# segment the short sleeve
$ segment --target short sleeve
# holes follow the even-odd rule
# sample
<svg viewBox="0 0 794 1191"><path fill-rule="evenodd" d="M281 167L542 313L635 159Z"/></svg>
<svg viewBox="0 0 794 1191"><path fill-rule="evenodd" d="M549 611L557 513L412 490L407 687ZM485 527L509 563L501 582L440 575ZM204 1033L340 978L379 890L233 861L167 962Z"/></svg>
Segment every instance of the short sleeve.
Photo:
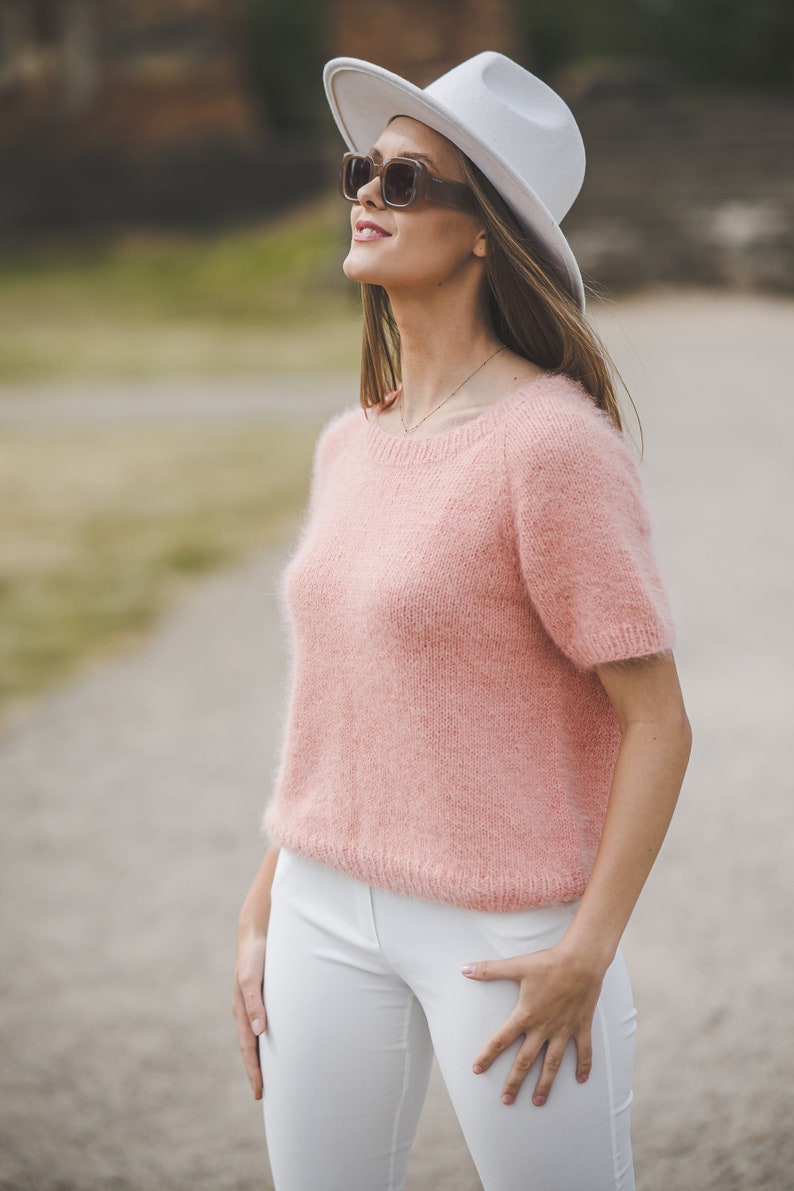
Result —
<svg viewBox="0 0 794 1191"><path fill-rule="evenodd" d="M636 462L621 435L579 385L559 377L542 399L523 403L505 438L505 457L509 497L519 563L528 594L550 638L577 666L587 669L603 663L648 655L672 648L675 634L673 619L655 555L646 503Z"/></svg>

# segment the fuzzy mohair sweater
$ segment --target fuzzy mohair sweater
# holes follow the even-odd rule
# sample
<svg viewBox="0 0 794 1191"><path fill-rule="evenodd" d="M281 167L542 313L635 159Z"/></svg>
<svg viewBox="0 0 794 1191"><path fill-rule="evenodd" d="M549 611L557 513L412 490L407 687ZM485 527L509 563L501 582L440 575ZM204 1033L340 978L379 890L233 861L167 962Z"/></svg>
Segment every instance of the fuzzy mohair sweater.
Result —
<svg viewBox="0 0 794 1191"><path fill-rule="evenodd" d="M415 897L487 911L508 911L577 899L585 888L601 834L620 736L616 718L594 668L598 664L661 652L673 645L673 623L654 556L643 494L634 459L620 435L576 382L545 373L467 422L428 438L397 438L381 427L377 411L349 410L330 423L318 442L308 514L296 549L284 572L282 592L293 644L292 690L275 792L263 822L269 839L374 886Z"/></svg>

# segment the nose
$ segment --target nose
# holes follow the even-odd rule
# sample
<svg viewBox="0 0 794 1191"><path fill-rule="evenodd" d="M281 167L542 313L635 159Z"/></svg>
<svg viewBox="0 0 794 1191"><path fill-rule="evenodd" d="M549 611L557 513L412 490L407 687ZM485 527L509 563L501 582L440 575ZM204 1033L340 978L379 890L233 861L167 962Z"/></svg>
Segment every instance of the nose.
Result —
<svg viewBox="0 0 794 1191"><path fill-rule="evenodd" d="M382 199L380 176L379 174L374 174L368 183L359 188L357 192L357 198L360 205L378 208L385 208Z"/></svg>

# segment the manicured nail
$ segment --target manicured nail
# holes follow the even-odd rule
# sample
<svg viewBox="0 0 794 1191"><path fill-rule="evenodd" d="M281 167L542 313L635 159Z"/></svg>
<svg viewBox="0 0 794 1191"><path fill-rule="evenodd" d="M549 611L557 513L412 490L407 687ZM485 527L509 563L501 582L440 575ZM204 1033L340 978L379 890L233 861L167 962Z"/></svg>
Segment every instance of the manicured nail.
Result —
<svg viewBox="0 0 794 1191"><path fill-rule="evenodd" d="M514 1096L508 1093L504 1093L502 1097L502 1103L506 1105L511 1105L514 1101Z"/></svg>
<svg viewBox="0 0 794 1191"><path fill-rule="evenodd" d="M472 1069L474 1074L477 1075L484 1073L484 1068L480 1065L474 1065Z"/></svg>
<svg viewBox="0 0 794 1191"><path fill-rule="evenodd" d="M263 1027L261 1019L256 1018L251 1022L252 1030L256 1035L260 1035L262 1031Z"/></svg>
<svg viewBox="0 0 794 1191"><path fill-rule="evenodd" d="M468 976L473 976L475 968L474 964L467 964L462 967L461 971L463 975Z"/></svg>
<svg viewBox="0 0 794 1191"><path fill-rule="evenodd" d="M541 1095L534 1095L533 1098L533 1105L540 1107L544 1105L546 1101L545 1096Z"/></svg>

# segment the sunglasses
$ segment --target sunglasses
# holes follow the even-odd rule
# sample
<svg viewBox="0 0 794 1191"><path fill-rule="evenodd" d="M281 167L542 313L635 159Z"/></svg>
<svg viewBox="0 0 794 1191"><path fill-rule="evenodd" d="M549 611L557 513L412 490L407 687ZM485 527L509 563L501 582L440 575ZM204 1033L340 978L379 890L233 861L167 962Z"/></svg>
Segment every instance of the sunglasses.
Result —
<svg viewBox="0 0 794 1191"><path fill-rule="evenodd" d="M400 210L409 209L424 201L428 201L470 212L474 209L473 196L469 187L464 184L434 177L422 162L406 157L396 157L378 164L370 155L347 153L343 156L340 181L340 192L347 201L358 202L358 191L375 177L379 177L382 200L387 207Z"/></svg>

